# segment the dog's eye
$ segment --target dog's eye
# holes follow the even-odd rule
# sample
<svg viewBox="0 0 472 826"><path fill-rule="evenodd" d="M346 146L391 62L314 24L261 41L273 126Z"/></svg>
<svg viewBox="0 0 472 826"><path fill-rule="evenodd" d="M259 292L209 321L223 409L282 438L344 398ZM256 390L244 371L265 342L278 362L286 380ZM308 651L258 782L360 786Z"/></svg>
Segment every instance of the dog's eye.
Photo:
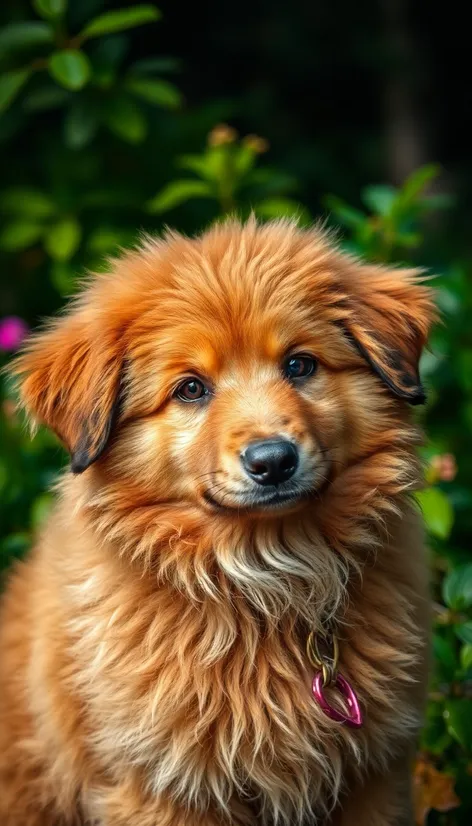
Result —
<svg viewBox="0 0 472 826"><path fill-rule="evenodd" d="M284 372L287 378L292 379L304 378L313 374L316 370L317 364L313 357L305 355L294 355L287 360L284 366Z"/></svg>
<svg viewBox="0 0 472 826"><path fill-rule="evenodd" d="M197 401L208 395L209 391L202 381L196 378L192 378L187 380L180 384L175 393L176 396L181 400L187 402L192 402Z"/></svg>

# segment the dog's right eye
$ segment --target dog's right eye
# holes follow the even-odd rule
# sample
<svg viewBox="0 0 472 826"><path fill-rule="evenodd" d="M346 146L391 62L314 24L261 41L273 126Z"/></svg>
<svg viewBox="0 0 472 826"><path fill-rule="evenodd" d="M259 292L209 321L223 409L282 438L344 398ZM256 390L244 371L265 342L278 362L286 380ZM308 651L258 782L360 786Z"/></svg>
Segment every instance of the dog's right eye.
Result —
<svg viewBox="0 0 472 826"><path fill-rule="evenodd" d="M287 378L293 380L310 377L316 370L317 366L316 360L311 356L304 354L295 354L287 360L284 366L284 373Z"/></svg>
<svg viewBox="0 0 472 826"><path fill-rule="evenodd" d="M210 391L203 383L200 379L192 378L193 379L188 379L178 386L175 392L176 397L182 401L187 402L192 402L197 401L208 395Z"/></svg>

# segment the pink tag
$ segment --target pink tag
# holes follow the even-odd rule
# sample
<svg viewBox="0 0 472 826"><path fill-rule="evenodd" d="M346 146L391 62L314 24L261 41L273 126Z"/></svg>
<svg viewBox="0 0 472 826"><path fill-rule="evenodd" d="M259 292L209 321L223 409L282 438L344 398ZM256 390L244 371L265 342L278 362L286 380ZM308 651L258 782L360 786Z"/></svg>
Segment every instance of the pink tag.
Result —
<svg viewBox="0 0 472 826"><path fill-rule="evenodd" d="M357 697L349 682L342 675L337 674L334 685L346 701L350 713L346 714L331 706L324 694L323 679L322 672L318 672L313 679L312 690L313 696L316 701L322 710L327 716L336 721L345 724L350 727L358 728L363 725L363 718Z"/></svg>

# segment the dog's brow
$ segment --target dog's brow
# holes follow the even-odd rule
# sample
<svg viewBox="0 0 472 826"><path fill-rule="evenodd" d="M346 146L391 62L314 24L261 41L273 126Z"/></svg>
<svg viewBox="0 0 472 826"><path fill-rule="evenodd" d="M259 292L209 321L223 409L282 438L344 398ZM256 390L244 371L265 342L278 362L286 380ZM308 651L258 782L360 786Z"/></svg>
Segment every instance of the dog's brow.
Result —
<svg viewBox="0 0 472 826"><path fill-rule="evenodd" d="M274 331L270 331L265 335L263 343L264 347L264 351L267 356L271 359L275 359L279 357L282 350L284 350L284 345L279 336Z"/></svg>
<svg viewBox="0 0 472 826"><path fill-rule="evenodd" d="M210 343L199 343L191 353L188 360L194 370L203 375L213 375L217 372L220 365L220 359L217 353Z"/></svg>

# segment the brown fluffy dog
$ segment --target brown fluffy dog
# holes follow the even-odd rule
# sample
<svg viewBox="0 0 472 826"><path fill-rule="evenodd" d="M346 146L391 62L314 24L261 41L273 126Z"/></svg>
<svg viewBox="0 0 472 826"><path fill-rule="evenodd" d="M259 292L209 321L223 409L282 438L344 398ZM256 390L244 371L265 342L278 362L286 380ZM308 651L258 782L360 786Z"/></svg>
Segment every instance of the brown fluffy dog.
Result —
<svg viewBox="0 0 472 826"><path fill-rule="evenodd" d="M94 278L66 315L32 340L17 364L25 406L58 434L72 455L72 471L60 481L57 507L29 559L15 569L3 599L0 646L0 821L3 826L47 826L82 823L104 826L215 826L219 824L341 824L345 826L398 826L411 823L410 760L423 702L428 613L420 521L408 497L419 476L409 404L424 400L416 366L434 313L430 293L413 271L369 266L341 253L321 230L304 231L289 223L239 225L236 221L217 226L194 241L172 233L114 261L110 274ZM308 632L331 627L340 641L340 671L357 691L365 724L356 730L327 717L311 695L313 670L304 651Z"/></svg>

